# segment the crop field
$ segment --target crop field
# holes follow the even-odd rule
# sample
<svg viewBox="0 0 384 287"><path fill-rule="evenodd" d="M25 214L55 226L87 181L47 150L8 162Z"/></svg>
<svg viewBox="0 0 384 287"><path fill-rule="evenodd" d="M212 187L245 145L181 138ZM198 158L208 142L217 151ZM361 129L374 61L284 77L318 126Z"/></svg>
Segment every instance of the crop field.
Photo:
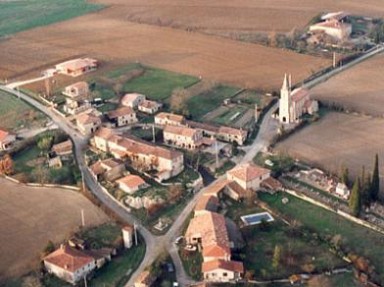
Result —
<svg viewBox="0 0 384 287"><path fill-rule="evenodd" d="M10 1L4 0L6 1L0 1L0 19L3 19L0 23L0 37L16 33L26 29L30 29L35 27L48 25L57 22L62 21L94 11L101 9L103 5L92 4L85 0L66 0L65 2L57 0L34 0Z"/></svg>
<svg viewBox="0 0 384 287"><path fill-rule="evenodd" d="M0 183L2 187L0 195L0 229L7 232L0 232L0 252L1 256L0 269L0 279L10 276L18 276L38 265L39 256L49 240L58 243L63 240L79 227L81 223L81 209L85 210L85 219L86 225L97 225L109 220L105 214L79 193L58 188L34 188L16 184L0 178Z"/></svg>
<svg viewBox="0 0 384 287"><path fill-rule="evenodd" d="M125 63L137 61L146 65L192 76L242 87L253 87L265 90L276 89L280 87L284 72L289 71L294 77L295 81L300 81L307 77L320 68L330 65L330 60L296 53L275 48L271 48L198 33L193 33L183 30L131 22L126 17L132 7L124 1L120 1L105 9L66 21L27 31L21 32L0 42L0 49L2 53L0 72L0 79L8 78L10 80L27 78L37 76L44 68L51 67L58 62L83 55L97 58L101 62L100 69L105 69ZM155 6L160 4L153 2Z"/></svg>
<svg viewBox="0 0 384 287"><path fill-rule="evenodd" d="M307 24L313 17L322 12L345 10L352 13L357 13L369 16L384 16L384 8L380 0L370 0L362 2L358 0L344 1L340 1L326 0L322 1L310 0L277 0L273 1L253 0L242 0L234 2L230 0L199 1L197 0L187 1L167 0L163 1L145 0L96 0L97 3L121 5L123 2L129 10L124 15L130 21L170 27L219 35L226 35L240 33L265 32L288 32L295 28L301 28ZM119 13L112 10L110 14ZM124 11L119 11L122 15Z"/></svg>
<svg viewBox="0 0 384 287"><path fill-rule="evenodd" d="M31 121L34 121L34 124L40 124L45 118L43 114L38 111L34 109L23 101L5 93L0 90L0 128L14 130L23 126L30 126Z"/></svg>
<svg viewBox="0 0 384 287"><path fill-rule="evenodd" d="M322 119L299 131L277 145L276 149L289 154L294 157L316 165L335 173L339 173L343 165L349 168L351 176L361 175L361 171L363 164L368 172L372 172L374 157L377 152L379 157L381 184L382 192L384 189L384 151L383 147L384 137L384 120L377 118L362 116L349 115L340 113L330 113Z"/></svg>
<svg viewBox="0 0 384 287"><path fill-rule="evenodd" d="M384 116L384 55L378 55L358 65L347 70L324 83L319 85L312 90L312 94L314 98L330 103L335 103L344 107L347 109L361 113L377 116Z"/></svg>

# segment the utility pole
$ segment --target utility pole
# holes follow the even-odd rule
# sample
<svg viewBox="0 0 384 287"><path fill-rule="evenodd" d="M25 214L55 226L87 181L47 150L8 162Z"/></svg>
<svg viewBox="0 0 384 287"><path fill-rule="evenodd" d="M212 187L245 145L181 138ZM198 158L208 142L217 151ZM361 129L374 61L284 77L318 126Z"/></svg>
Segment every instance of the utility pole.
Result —
<svg viewBox="0 0 384 287"><path fill-rule="evenodd" d="M217 140L215 140L215 147L216 161L216 169L218 169L219 165L218 149L218 147Z"/></svg>
<svg viewBox="0 0 384 287"><path fill-rule="evenodd" d="M258 106L259 105L255 104L255 111L254 115L255 119L255 123L259 122L258 121L258 116L259 118L258 111Z"/></svg>
<svg viewBox="0 0 384 287"><path fill-rule="evenodd" d="M87 287L87 283L86 274L84 277L84 286Z"/></svg>
<svg viewBox="0 0 384 287"><path fill-rule="evenodd" d="M134 228L135 242L135 246L139 245L138 244L137 233L137 226L135 221L134 224Z"/></svg>
<svg viewBox="0 0 384 287"><path fill-rule="evenodd" d="M336 68L336 54L337 53L333 52L333 68Z"/></svg>
<svg viewBox="0 0 384 287"><path fill-rule="evenodd" d="M81 209L81 213L82 225L84 228L85 224L84 209Z"/></svg>
<svg viewBox="0 0 384 287"><path fill-rule="evenodd" d="M156 140L155 135L155 124L153 124L152 127L152 132L153 140L152 140L154 144Z"/></svg>

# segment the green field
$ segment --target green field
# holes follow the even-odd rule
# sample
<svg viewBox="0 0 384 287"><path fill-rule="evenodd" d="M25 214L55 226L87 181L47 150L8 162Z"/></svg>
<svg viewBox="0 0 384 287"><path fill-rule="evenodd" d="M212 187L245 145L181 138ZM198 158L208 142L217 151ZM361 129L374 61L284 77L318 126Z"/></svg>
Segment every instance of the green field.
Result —
<svg viewBox="0 0 384 287"><path fill-rule="evenodd" d="M11 130L16 129L22 126L28 127L31 126L31 121L34 121L34 124L39 124L45 118L42 113L34 109L23 101L15 97L4 92L0 91L0 128L8 129Z"/></svg>
<svg viewBox="0 0 384 287"><path fill-rule="evenodd" d="M146 95L149 99L163 101L169 97L170 97L174 89L179 88L185 88L199 81L197 78L191 76L179 74L163 70L152 68L146 68L143 75L133 79L124 84L123 90L126 92L137 92Z"/></svg>
<svg viewBox="0 0 384 287"><path fill-rule="evenodd" d="M230 124L237 121L243 114L247 112L248 108L246 107L237 105L237 106L234 107L230 109L222 114L218 116L213 119L213 122L222 125L232 125ZM235 116L236 115L238 115L234 118L231 118Z"/></svg>
<svg viewBox="0 0 384 287"><path fill-rule="evenodd" d="M189 112L193 119L198 120L207 113L213 110L222 104L223 100L228 98L234 95L238 89L233 87L219 85L213 89L209 91L202 93L191 98L187 100L187 105Z"/></svg>
<svg viewBox="0 0 384 287"><path fill-rule="evenodd" d="M86 13L101 9L104 6L89 3L88 1L82 0L67 0L63 1L55 0L19 0L17 1L0 1L0 37L13 34L25 30L40 26L48 25L57 22L62 21L85 14Z"/></svg>
<svg viewBox="0 0 384 287"><path fill-rule="evenodd" d="M259 198L269 204L272 208L293 219L297 220L307 227L323 236L330 236L341 235L343 249L368 258L375 267L379 275L379 279L383 284L384 280L384 261L381 259L384 258L384 249L376 247L382 245L384 241L384 236L378 233L351 222L333 213L294 197L287 194L283 194L279 193L275 195L271 195L262 193ZM285 205L281 202L283 197L289 198L289 203Z"/></svg>

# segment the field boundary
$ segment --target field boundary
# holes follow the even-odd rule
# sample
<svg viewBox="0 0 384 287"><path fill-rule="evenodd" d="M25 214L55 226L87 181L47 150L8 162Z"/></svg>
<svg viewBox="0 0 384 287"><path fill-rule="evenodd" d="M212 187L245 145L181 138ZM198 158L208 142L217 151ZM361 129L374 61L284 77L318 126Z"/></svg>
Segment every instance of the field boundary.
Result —
<svg viewBox="0 0 384 287"><path fill-rule="evenodd" d="M14 183L30 187L38 187L55 188L59 188L66 189L74 191L80 191L81 189L81 188L74 186L64 185L52 184L48 184L30 183L23 183L18 180L8 176L2 176L6 179Z"/></svg>

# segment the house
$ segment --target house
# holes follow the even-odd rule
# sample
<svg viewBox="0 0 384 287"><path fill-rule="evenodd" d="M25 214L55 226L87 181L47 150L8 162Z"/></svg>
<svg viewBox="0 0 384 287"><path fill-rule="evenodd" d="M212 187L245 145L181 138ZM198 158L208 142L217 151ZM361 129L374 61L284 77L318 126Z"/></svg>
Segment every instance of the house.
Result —
<svg viewBox="0 0 384 287"><path fill-rule="evenodd" d="M259 189L261 182L265 180L270 177L270 170L261 167L250 163L241 164L228 171L227 172L227 180L236 182L240 187L246 190L248 189L255 190Z"/></svg>
<svg viewBox="0 0 384 287"><path fill-rule="evenodd" d="M132 247L133 243L133 234L135 230L134 229L135 227L131 225L127 225L122 228L123 240L124 244L124 248L128 249Z"/></svg>
<svg viewBox="0 0 384 287"><path fill-rule="evenodd" d="M59 156L67 156L72 154L73 143L72 142L70 139L66 140L66 141L56 144L53 145L51 150Z"/></svg>
<svg viewBox="0 0 384 287"><path fill-rule="evenodd" d="M150 114L155 114L162 106L163 105L155 101L145 100L142 101L142 102L138 104L138 110L145 113Z"/></svg>
<svg viewBox="0 0 384 287"><path fill-rule="evenodd" d="M219 128L221 127L215 125L204 123L192 121L186 121L186 125L189 127L196 129L198 129L202 131L204 136L215 137L216 137L219 132Z"/></svg>
<svg viewBox="0 0 384 287"><path fill-rule="evenodd" d="M336 188L335 193L342 198L347 200L348 199L350 195L350 191L347 186L343 183L339 182L336 186Z"/></svg>
<svg viewBox="0 0 384 287"><path fill-rule="evenodd" d="M111 111L107 113L107 117L114 127L118 127L125 126L129 124L136 123L138 120L135 111L130 107L122 107L115 110Z"/></svg>
<svg viewBox="0 0 384 287"><path fill-rule="evenodd" d="M104 266L105 263L112 260L112 255L116 254L116 252L114 249L110 248L104 248L106 247L98 249L83 250L84 253L89 256L93 258L95 261L96 268L98 269Z"/></svg>
<svg viewBox="0 0 384 287"><path fill-rule="evenodd" d="M217 212L219 205L219 198L213 195L209 195L203 194L204 195L200 197L195 206L194 210L194 214L195 216L200 215L206 212Z"/></svg>
<svg viewBox="0 0 384 287"><path fill-rule="evenodd" d="M181 126L166 125L164 128L163 133L164 142L170 145L173 145L181 148L188 149L192 150L198 148L202 144L203 136L201 130L198 130Z"/></svg>
<svg viewBox="0 0 384 287"><path fill-rule="evenodd" d="M154 119L155 123L156 124L162 126L170 125L177 126L181 126L185 124L185 120L184 116L170 113L162 112L156 115Z"/></svg>
<svg viewBox="0 0 384 287"><path fill-rule="evenodd" d="M55 275L63 280L72 284L74 284L80 281L96 268L96 263L94 258L90 256L79 250L72 248L67 245L61 245L59 249L48 255L43 259L44 265L48 272Z"/></svg>
<svg viewBox="0 0 384 287"><path fill-rule="evenodd" d="M102 178L109 181L112 181L122 176L124 171L125 171L125 167L124 162L118 159L110 158L109 159L101 160L97 161L97 162L90 166L90 170L93 175L97 180L101 180Z"/></svg>
<svg viewBox="0 0 384 287"><path fill-rule="evenodd" d="M308 90L304 88L299 88L292 91L291 84L291 80L288 80L286 73L280 93L279 108L279 119L281 123L285 123L287 124L294 123L298 123L303 114L307 113L309 114L313 114L318 111L318 102L310 99L310 95Z"/></svg>
<svg viewBox="0 0 384 287"><path fill-rule="evenodd" d="M88 113L83 113L77 116L76 119L76 124L80 132L86 135L89 135L93 133L98 129L101 124L101 120L99 116L92 112Z"/></svg>
<svg viewBox="0 0 384 287"><path fill-rule="evenodd" d="M234 143L235 142L239 145L243 145L247 138L248 133L246 130L231 128L232 127L221 126L218 131L217 138L225 141L228 142Z"/></svg>
<svg viewBox="0 0 384 287"><path fill-rule="evenodd" d="M348 39L352 32L352 24L344 22L343 19L349 15L341 10L340 12L328 13L322 16L321 18L323 21L312 25L309 27L309 31L316 34L323 33L331 37L337 41L342 41Z"/></svg>
<svg viewBox="0 0 384 287"><path fill-rule="evenodd" d="M149 186L140 176L130 174L118 180L117 181L118 185L120 189L127 193L132 194L141 189L143 189Z"/></svg>
<svg viewBox="0 0 384 287"><path fill-rule="evenodd" d="M96 70L98 66L98 61L94 59L90 58L77 58L79 59L75 59L64 62L56 65L55 68L58 71L56 72L74 77L76 77L92 71Z"/></svg>
<svg viewBox="0 0 384 287"><path fill-rule="evenodd" d="M11 148L13 144L16 140L16 136L13 134L7 131L3 130L0 129L0 151L5 150L7 150Z"/></svg>
<svg viewBox="0 0 384 287"><path fill-rule="evenodd" d="M236 281L241 279L244 273L244 267L242 262L232 261L227 261L218 259L211 261L202 263L202 271L204 280L211 282L225 282Z"/></svg>
<svg viewBox="0 0 384 287"><path fill-rule="evenodd" d="M248 192L235 181L230 181L226 186L223 191L223 193L231 198L236 201L246 198Z"/></svg>
<svg viewBox="0 0 384 287"><path fill-rule="evenodd" d="M62 93L65 97L65 103L63 107L64 111L69 114L74 115L84 111L90 108L91 104L87 100L89 96L89 88L87 82L81 81L66 87Z"/></svg>
<svg viewBox="0 0 384 287"><path fill-rule="evenodd" d="M141 94L135 93L130 93L124 95L121 100L121 104L124 106L133 108L137 108L139 104L146 100L146 96Z"/></svg>
<svg viewBox="0 0 384 287"><path fill-rule="evenodd" d="M201 244L202 248L203 261L210 261L220 259L229 261L231 257L229 239L225 222L225 219L223 215L213 212L208 211L192 218L186 232L185 237L188 244Z"/></svg>
<svg viewBox="0 0 384 287"><path fill-rule="evenodd" d="M134 287L150 287L156 280L155 276L152 274L147 270L145 270L139 275L134 284Z"/></svg>
<svg viewBox="0 0 384 287"><path fill-rule="evenodd" d="M110 152L115 158L127 158L133 167L141 172L150 171L157 180L161 181L177 175L184 169L184 158L181 152L164 148L131 136L125 136L125 137L118 135L111 129L102 128L95 135L93 140L95 147L106 152Z"/></svg>

